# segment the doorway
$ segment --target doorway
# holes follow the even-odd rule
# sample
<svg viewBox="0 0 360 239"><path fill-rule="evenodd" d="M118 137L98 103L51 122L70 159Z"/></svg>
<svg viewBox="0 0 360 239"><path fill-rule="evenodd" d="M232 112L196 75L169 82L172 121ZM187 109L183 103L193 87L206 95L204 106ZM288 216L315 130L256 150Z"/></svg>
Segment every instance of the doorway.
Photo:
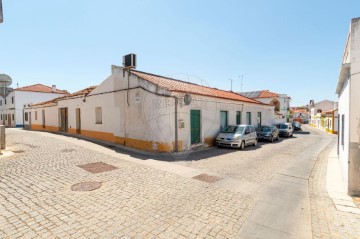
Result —
<svg viewBox="0 0 360 239"><path fill-rule="evenodd" d="M228 126L228 112L226 111L220 111L220 131L221 131Z"/></svg>
<svg viewBox="0 0 360 239"><path fill-rule="evenodd" d="M68 109L66 108L60 108L60 130L62 131L66 131L67 133L68 129Z"/></svg>
<svg viewBox="0 0 360 239"><path fill-rule="evenodd" d="M195 144L200 143L201 128L200 111L201 110L192 110L190 111L191 131L191 144Z"/></svg>
<svg viewBox="0 0 360 239"><path fill-rule="evenodd" d="M11 126L11 114L8 114L7 118L8 120L8 126Z"/></svg>
<svg viewBox="0 0 360 239"><path fill-rule="evenodd" d="M81 134L81 119L80 108L76 108L76 132L77 134Z"/></svg>

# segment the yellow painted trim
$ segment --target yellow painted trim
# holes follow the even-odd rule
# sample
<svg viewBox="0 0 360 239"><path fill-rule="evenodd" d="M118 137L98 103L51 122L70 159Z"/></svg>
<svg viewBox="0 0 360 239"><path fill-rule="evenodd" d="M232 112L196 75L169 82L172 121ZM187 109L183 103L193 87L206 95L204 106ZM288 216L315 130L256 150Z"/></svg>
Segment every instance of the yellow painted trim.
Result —
<svg viewBox="0 0 360 239"><path fill-rule="evenodd" d="M68 128L68 133L73 134L77 134L77 130L73 128Z"/></svg>
<svg viewBox="0 0 360 239"><path fill-rule="evenodd" d="M51 126L46 126L45 124L45 128L43 125L36 125L32 124L31 127L31 129L35 130L50 131L54 132L55 131L59 131L59 127Z"/></svg>
<svg viewBox="0 0 360 239"><path fill-rule="evenodd" d="M215 139L217 138L213 137L206 137L208 138L204 138L204 142L210 146L214 146L215 144Z"/></svg>
<svg viewBox="0 0 360 239"><path fill-rule="evenodd" d="M175 147L175 143L173 142L169 143L149 141L142 140L115 136L111 133L101 132L99 131L81 130L80 134L85 136L91 138L97 139L119 144L138 149L142 150L151 151L166 152L170 152L174 151ZM59 131L59 127L47 126L43 127L42 125L32 125L32 130L49 131ZM178 145L179 152L183 150L183 142L179 140ZM77 134L76 129L68 128L68 132L72 134Z"/></svg>

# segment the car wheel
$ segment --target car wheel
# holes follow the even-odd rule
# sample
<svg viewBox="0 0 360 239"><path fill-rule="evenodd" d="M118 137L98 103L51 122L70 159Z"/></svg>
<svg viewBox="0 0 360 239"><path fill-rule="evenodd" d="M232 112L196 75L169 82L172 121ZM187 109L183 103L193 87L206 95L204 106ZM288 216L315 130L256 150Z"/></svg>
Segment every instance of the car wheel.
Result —
<svg viewBox="0 0 360 239"><path fill-rule="evenodd" d="M291 133L290 137L293 137L293 133Z"/></svg>
<svg viewBox="0 0 360 239"><path fill-rule="evenodd" d="M273 136L272 135L269 141L272 143L274 140Z"/></svg>
<svg viewBox="0 0 360 239"><path fill-rule="evenodd" d="M254 146L258 145L257 144L257 139L255 139L253 145Z"/></svg>
<svg viewBox="0 0 360 239"><path fill-rule="evenodd" d="M240 150L244 149L245 145L245 142L243 140L240 145Z"/></svg>

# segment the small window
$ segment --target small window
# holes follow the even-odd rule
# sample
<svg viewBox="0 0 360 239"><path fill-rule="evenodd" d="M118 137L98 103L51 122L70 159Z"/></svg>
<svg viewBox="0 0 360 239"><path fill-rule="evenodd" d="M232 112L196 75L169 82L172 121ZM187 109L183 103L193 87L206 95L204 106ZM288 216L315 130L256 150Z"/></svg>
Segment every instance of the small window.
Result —
<svg viewBox="0 0 360 239"><path fill-rule="evenodd" d="M12 98L12 104L14 104L14 95Z"/></svg>
<svg viewBox="0 0 360 239"><path fill-rule="evenodd" d="M2 100L0 100L0 106L2 106Z"/></svg>
<svg viewBox="0 0 360 239"><path fill-rule="evenodd" d="M5 106L7 104L7 100L5 98Z"/></svg>
<svg viewBox="0 0 360 239"><path fill-rule="evenodd" d="M3 120L3 115L1 113L0 118L1 116L1 120Z"/></svg>
<svg viewBox="0 0 360 239"><path fill-rule="evenodd" d="M7 114L5 114L5 120L7 120Z"/></svg>
<svg viewBox="0 0 360 239"><path fill-rule="evenodd" d="M37 111L35 111L35 120L37 120Z"/></svg>
<svg viewBox="0 0 360 239"><path fill-rule="evenodd" d="M236 114L236 124L240 125L241 123L241 111L237 111Z"/></svg>
<svg viewBox="0 0 360 239"><path fill-rule="evenodd" d="M346 115L342 114L341 119L341 144L344 148L344 138L345 122L345 116Z"/></svg>
<svg viewBox="0 0 360 239"><path fill-rule="evenodd" d="M12 119L14 122L14 114L12 114Z"/></svg>
<svg viewBox="0 0 360 239"><path fill-rule="evenodd" d="M246 112L246 124L251 125L251 112Z"/></svg>
<svg viewBox="0 0 360 239"><path fill-rule="evenodd" d="M28 113L26 111L25 116L25 121L28 121Z"/></svg>
<svg viewBox="0 0 360 239"><path fill-rule="evenodd" d="M98 124L102 124L102 108L100 107L96 107L95 110L95 123Z"/></svg>
<svg viewBox="0 0 360 239"><path fill-rule="evenodd" d="M262 122L262 117L261 112L258 112L257 115L257 125L260 126L261 126Z"/></svg>

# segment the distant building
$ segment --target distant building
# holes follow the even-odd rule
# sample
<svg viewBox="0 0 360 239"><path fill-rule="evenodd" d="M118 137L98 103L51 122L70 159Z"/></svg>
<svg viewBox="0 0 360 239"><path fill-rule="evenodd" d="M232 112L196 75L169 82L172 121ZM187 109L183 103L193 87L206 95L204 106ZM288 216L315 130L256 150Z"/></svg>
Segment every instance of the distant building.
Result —
<svg viewBox="0 0 360 239"><path fill-rule="evenodd" d="M310 122L310 111L308 106L303 106L305 107L292 107L290 108L292 116L293 121L295 121L299 122L303 124L306 124Z"/></svg>
<svg viewBox="0 0 360 239"><path fill-rule="evenodd" d="M290 118L290 103L291 99L288 95L275 93L268 90L262 90L262 91L240 92L239 93L239 94L249 98L251 98L264 103L266 104L270 104L275 106L275 122L272 123L276 123L289 122Z"/></svg>
<svg viewBox="0 0 360 239"><path fill-rule="evenodd" d="M334 118L331 122L331 128L335 128L337 130L332 130L332 134L337 132L338 123L337 116L337 111L333 111L338 108L338 103L334 101L328 100L323 100L319 102L315 103L312 99L310 102L310 125L314 127L322 130L327 131L328 125L329 122L327 118L330 117L328 112L334 112L330 114L334 114ZM336 113L336 118L335 116Z"/></svg>
<svg viewBox="0 0 360 239"><path fill-rule="evenodd" d="M340 122L338 144L339 159L343 168L343 175L345 183L347 184L348 194L352 196L356 195L360 196L360 43L360 18L352 19L348 35L342 60L336 92L339 98L339 116Z"/></svg>
<svg viewBox="0 0 360 239"><path fill-rule="evenodd" d="M40 84L33 85L17 88L9 91L7 95L0 95L0 119L3 125L10 127L23 127L24 123L24 108L29 107L33 104L56 98L60 96L64 96L68 92L61 90L57 90L55 84L51 87Z"/></svg>
<svg viewBox="0 0 360 239"><path fill-rule="evenodd" d="M221 90L135 70L128 71L121 67L113 66L111 75L96 87L90 87L78 92L46 102L35 104L30 108L25 110L25 115L30 116L25 123L35 130L61 131L73 134L78 134L127 146L143 150L163 152L185 151L199 145L213 145L216 137L221 129L231 124L248 124L252 125L269 124L274 121L274 106L242 96L230 91Z"/></svg>

